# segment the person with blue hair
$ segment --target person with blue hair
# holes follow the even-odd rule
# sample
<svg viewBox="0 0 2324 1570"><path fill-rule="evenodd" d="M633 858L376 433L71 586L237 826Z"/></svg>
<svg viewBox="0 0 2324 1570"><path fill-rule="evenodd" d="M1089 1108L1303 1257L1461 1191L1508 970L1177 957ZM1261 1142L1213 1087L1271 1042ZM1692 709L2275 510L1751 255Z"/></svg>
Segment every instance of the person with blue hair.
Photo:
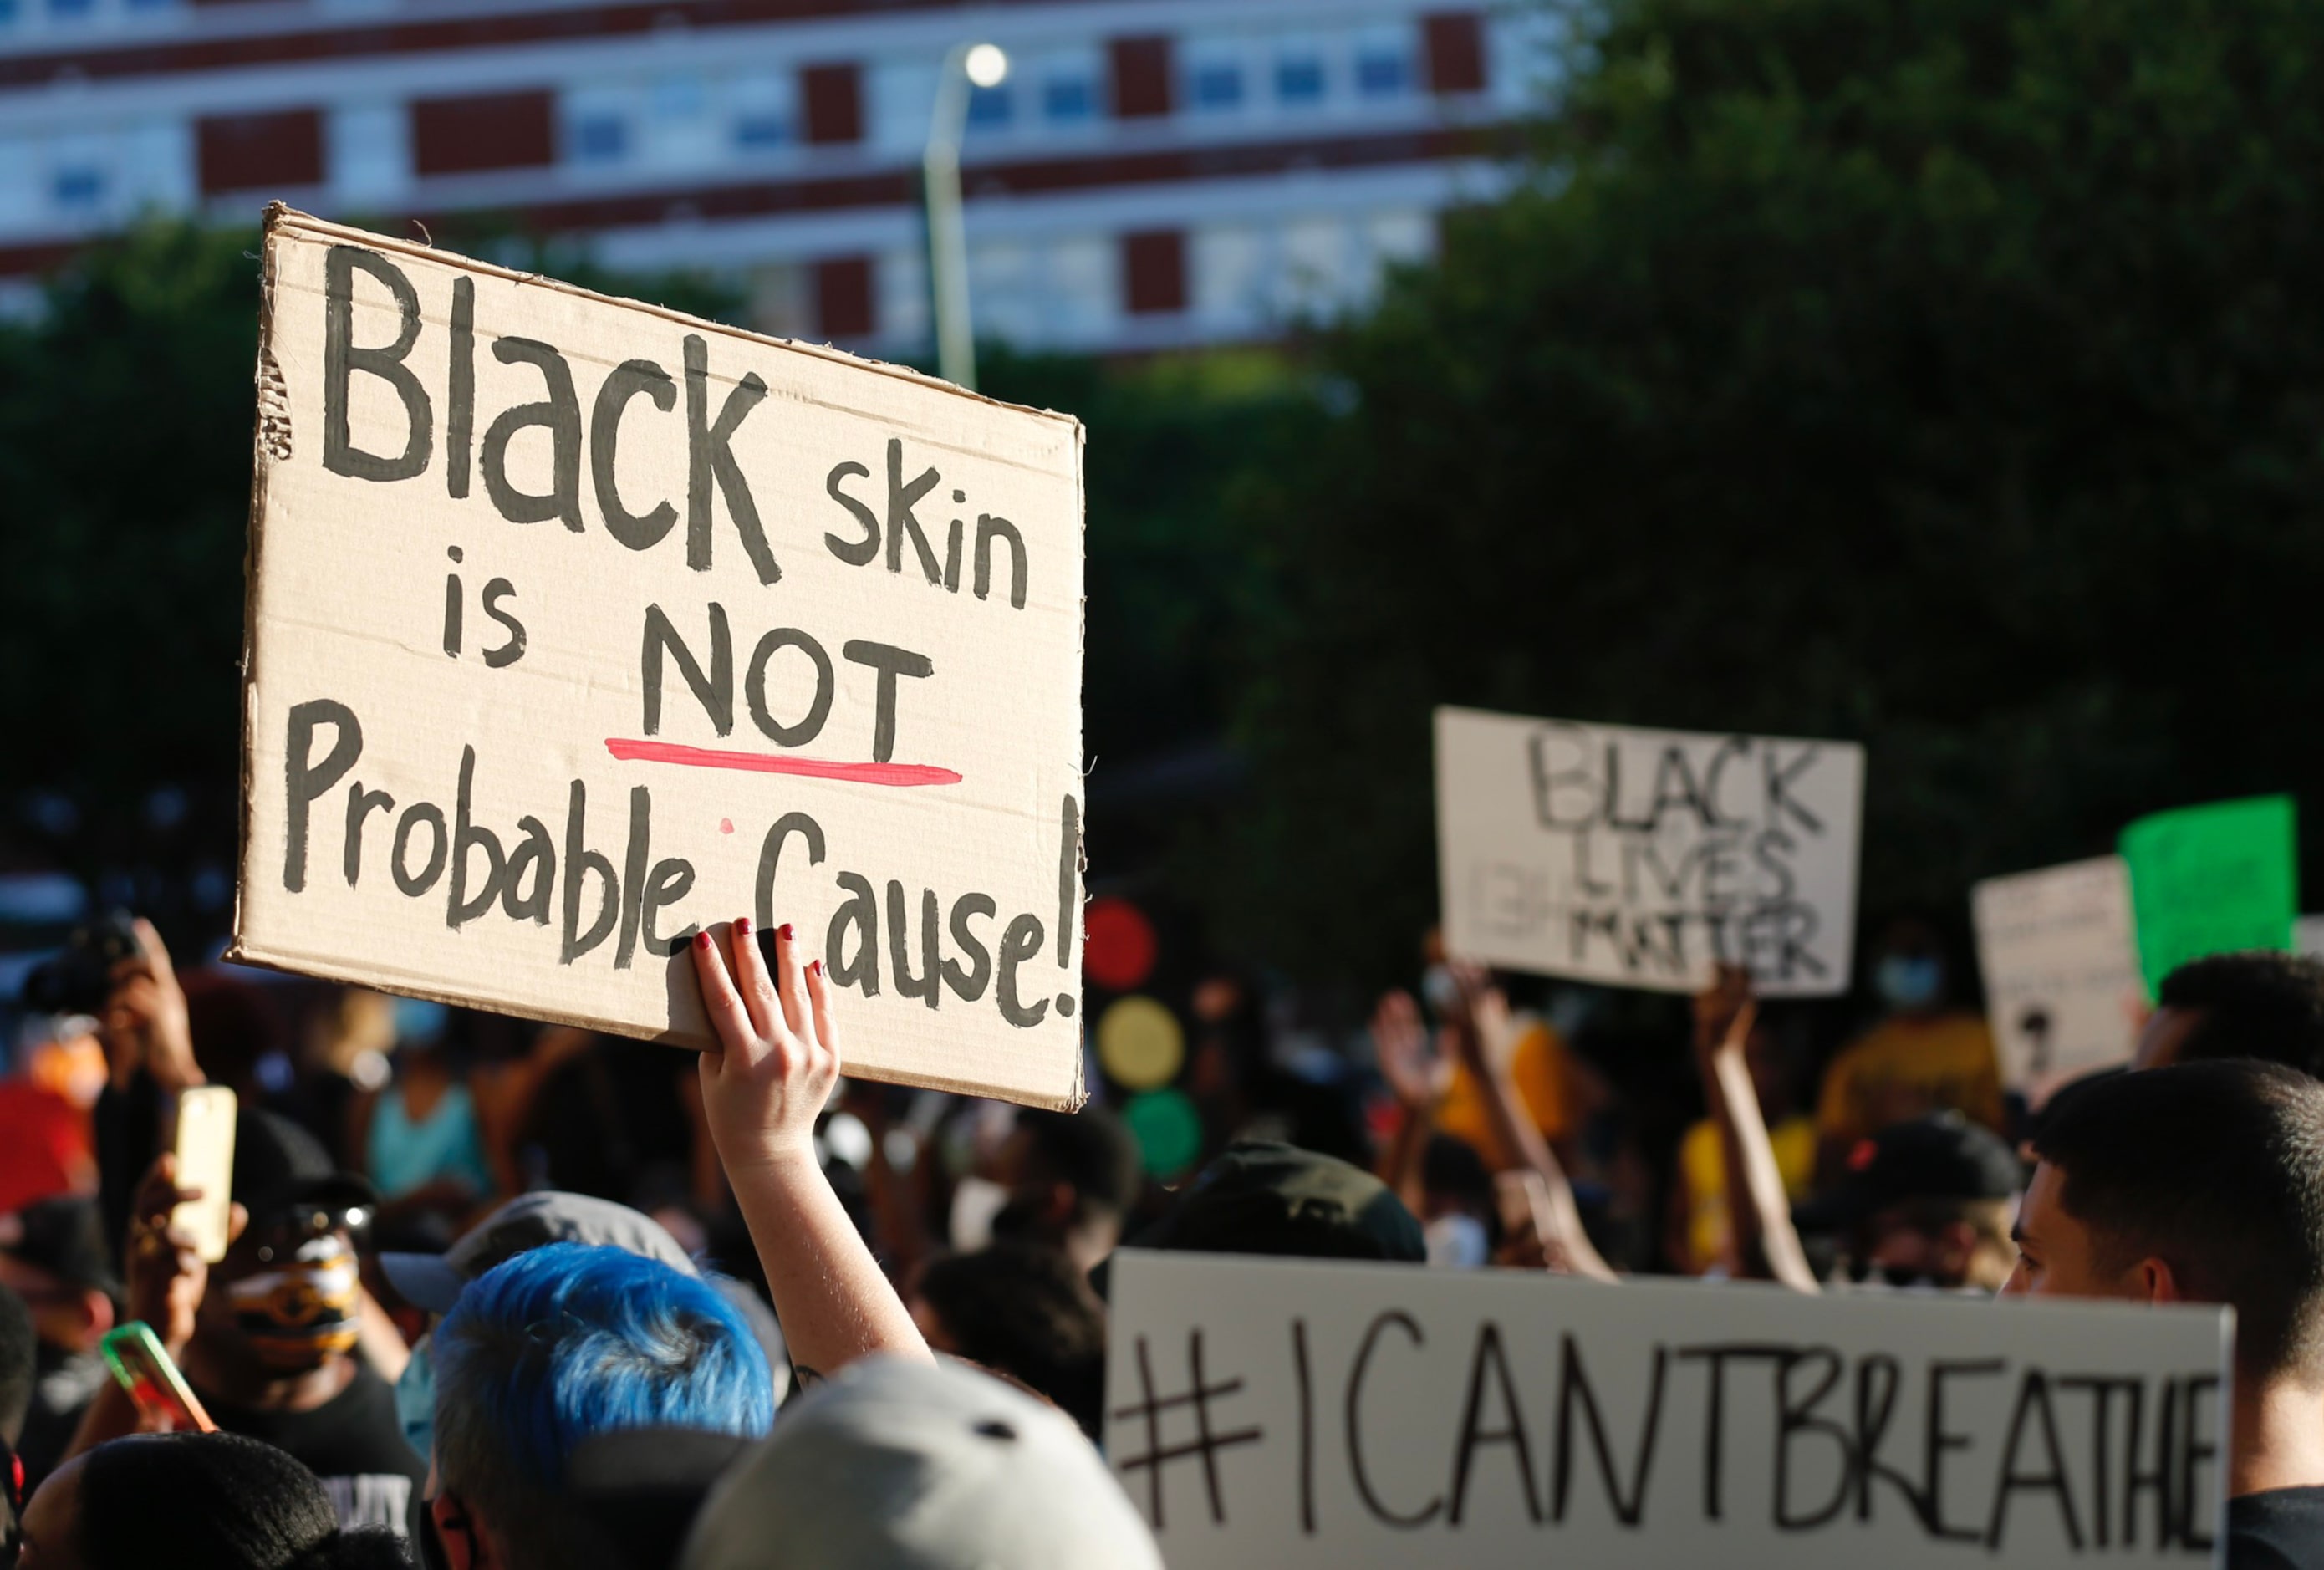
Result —
<svg viewBox="0 0 2324 1570"><path fill-rule="evenodd" d="M741 1315L707 1282L622 1249L560 1242L520 1253L469 1283L435 1335L437 1403L429 1511L444 1562L456 1570L578 1570L618 1562L603 1533L564 1498L568 1457L586 1439L640 1428L679 1428L754 1439L769 1432L774 1415L773 1384L764 1354Z"/></svg>

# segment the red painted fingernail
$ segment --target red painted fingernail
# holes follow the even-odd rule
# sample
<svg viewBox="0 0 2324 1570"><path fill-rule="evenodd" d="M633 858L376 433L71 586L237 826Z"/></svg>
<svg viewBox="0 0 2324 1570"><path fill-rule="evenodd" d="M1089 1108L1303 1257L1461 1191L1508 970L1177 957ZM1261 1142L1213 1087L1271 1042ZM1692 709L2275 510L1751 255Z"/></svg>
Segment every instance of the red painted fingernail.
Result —
<svg viewBox="0 0 2324 1570"><path fill-rule="evenodd" d="M748 918L739 916L733 920L733 929L737 938L746 937L751 929L751 925Z"/></svg>
<svg viewBox="0 0 2324 1570"><path fill-rule="evenodd" d="M788 922L777 927L776 935L779 939L785 942L791 941L793 935L793 926Z"/></svg>
<svg viewBox="0 0 2324 1570"><path fill-rule="evenodd" d="M808 972L820 978L824 973L824 964L819 958L811 962L807 967Z"/></svg>
<svg viewBox="0 0 2324 1570"><path fill-rule="evenodd" d="M712 939L709 933L706 928L696 932L694 942L696 948L706 949L710 947Z"/></svg>

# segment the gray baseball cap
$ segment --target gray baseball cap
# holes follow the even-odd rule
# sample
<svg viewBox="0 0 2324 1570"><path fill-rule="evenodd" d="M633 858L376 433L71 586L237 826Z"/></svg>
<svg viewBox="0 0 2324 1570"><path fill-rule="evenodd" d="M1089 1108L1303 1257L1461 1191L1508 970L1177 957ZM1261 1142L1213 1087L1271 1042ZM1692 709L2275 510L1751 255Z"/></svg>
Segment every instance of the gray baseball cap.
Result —
<svg viewBox="0 0 2324 1570"><path fill-rule="evenodd" d="M680 1559L684 1570L1161 1570L1161 1556L1143 1520L1080 1429L1062 1413L964 1365L879 1357L860 1361L783 1411L771 1436L725 1474L702 1508Z"/></svg>
<svg viewBox="0 0 2324 1570"><path fill-rule="evenodd" d="M397 1293L414 1307L448 1315L466 1283L517 1254L558 1241L611 1246L659 1261L691 1276L700 1272L673 1236L660 1224L636 1209L602 1199L562 1191L540 1191L521 1196L493 1210L443 1254L382 1252L380 1267Z"/></svg>

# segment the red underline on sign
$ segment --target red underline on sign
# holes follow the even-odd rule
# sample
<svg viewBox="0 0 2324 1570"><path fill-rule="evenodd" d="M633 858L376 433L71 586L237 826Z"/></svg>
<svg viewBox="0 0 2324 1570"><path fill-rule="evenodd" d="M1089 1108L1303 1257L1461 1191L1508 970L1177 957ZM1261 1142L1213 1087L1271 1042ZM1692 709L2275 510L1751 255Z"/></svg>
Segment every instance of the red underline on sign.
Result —
<svg viewBox="0 0 2324 1570"><path fill-rule="evenodd" d="M790 775L849 782L899 787L955 784L964 777L954 771L929 765L871 762L839 762L791 756L723 751L637 739L607 738L605 745L614 759Z"/></svg>

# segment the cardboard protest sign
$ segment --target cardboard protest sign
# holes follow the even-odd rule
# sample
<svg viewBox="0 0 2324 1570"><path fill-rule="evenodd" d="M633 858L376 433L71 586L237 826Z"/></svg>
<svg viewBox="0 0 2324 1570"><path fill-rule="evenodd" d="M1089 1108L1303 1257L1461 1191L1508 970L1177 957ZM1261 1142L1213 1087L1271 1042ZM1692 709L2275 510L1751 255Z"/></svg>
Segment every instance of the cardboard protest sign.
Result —
<svg viewBox="0 0 2324 1570"><path fill-rule="evenodd" d="M2212 954L2246 949L2290 950L2298 908L2295 803L2288 795L2217 803L2154 814L2133 822L2121 832L2118 847L2129 868L2140 961L2150 992L2180 964Z"/></svg>
<svg viewBox="0 0 2324 1570"><path fill-rule="evenodd" d="M247 632L244 836L235 958L684 1045L710 1040L685 945L696 929L739 915L792 924L842 991L841 1042L848 1072L1060 1107L1078 1104L1082 429L1074 419L1002 405L906 371L752 335L275 209L268 217Z"/></svg>
<svg viewBox="0 0 2324 1570"><path fill-rule="evenodd" d="M1763 996L1823 995L1844 993L1850 983L1863 751L1852 743L1615 727L1441 707L1435 711L1435 772L1442 921L1448 950L1464 958L1524 970L1657 991L1691 992L1708 984L1717 962L1747 965Z"/></svg>
<svg viewBox="0 0 2324 1570"><path fill-rule="evenodd" d="M1537 1274L1123 1251L1112 1263L1105 1435L1108 1459L1176 1570L1349 1570L1456 1564L1477 1570L1554 1565L1645 1570L1687 1565L1781 1565L1799 1569L2210 1565L2223 1512L2231 1310L1879 1293L1806 1298L1769 1288L1640 1281L1612 1286Z"/></svg>
<svg viewBox="0 0 2324 1570"><path fill-rule="evenodd" d="M2126 1061L2131 1055L2147 1001L2133 931L2128 873L2120 857L2106 857L1979 882L1972 890L1972 909L1990 1021L2006 1081L2038 1109L2057 1087L2094 1069Z"/></svg>

